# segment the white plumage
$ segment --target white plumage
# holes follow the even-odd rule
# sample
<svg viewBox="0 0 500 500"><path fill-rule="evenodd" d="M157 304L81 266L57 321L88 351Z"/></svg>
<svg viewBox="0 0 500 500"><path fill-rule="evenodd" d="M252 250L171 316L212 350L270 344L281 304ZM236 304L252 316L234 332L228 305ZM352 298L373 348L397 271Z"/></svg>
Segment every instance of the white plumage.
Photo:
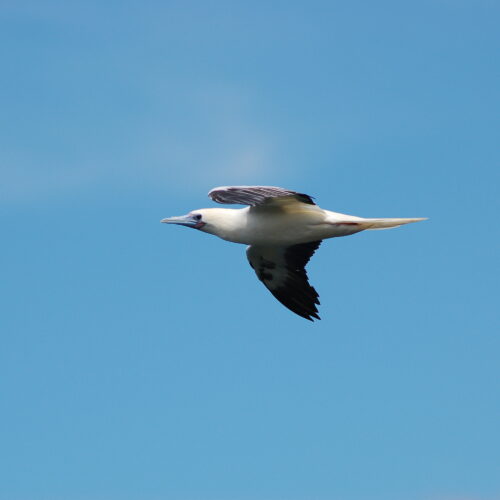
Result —
<svg viewBox="0 0 500 500"><path fill-rule="evenodd" d="M297 314L307 319L319 318L317 308L319 304L318 295L314 288L309 284L305 267L323 239L350 235L364 230L385 229L423 220L423 218L363 218L324 210L317 206L310 196L281 188L268 186L234 186L213 188L208 195L216 202L226 204L243 204L249 206L241 209L213 208L195 210L185 216L163 219L162 222L184 225L218 236L228 241L249 245L247 255L250 264L261 281L282 304Z"/></svg>

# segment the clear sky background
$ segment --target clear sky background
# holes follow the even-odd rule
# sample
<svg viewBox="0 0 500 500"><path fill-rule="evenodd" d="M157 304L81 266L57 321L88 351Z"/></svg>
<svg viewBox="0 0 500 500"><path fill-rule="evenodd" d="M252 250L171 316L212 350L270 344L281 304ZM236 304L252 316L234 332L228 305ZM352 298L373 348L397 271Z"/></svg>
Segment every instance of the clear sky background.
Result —
<svg viewBox="0 0 500 500"><path fill-rule="evenodd" d="M496 500L500 499L499 294L498 258L499 252L499 3L485 0L278 2L16 1L0 5L0 221L1 227L0 498L4 500ZM159 219L214 205L205 195L214 185L271 184L309 193L326 209L370 217L427 217L431 220L391 231L369 232L325 242L309 265L309 276L321 295L321 322L310 323L282 307L256 279L246 260L244 248L186 228L161 225Z"/></svg>

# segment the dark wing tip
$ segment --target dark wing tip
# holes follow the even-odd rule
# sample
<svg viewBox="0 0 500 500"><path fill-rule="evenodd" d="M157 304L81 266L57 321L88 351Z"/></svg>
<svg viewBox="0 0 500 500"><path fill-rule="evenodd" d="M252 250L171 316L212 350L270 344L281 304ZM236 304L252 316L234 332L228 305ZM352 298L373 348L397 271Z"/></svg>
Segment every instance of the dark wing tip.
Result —
<svg viewBox="0 0 500 500"><path fill-rule="evenodd" d="M315 288L310 285L305 269L297 270L293 270L289 268L288 276L282 286L270 290L273 295L286 307L298 315L312 321L312 318L320 319L316 305L320 305L319 296Z"/></svg>
<svg viewBox="0 0 500 500"><path fill-rule="evenodd" d="M302 202L306 204L316 205L315 204L314 199L315 198L311 196L303 193L296 193L297 198Z"/></svg>
<svg viewBox="0 0 500 500"><path fill-rule="evenodd" d="M320 319L316 305L319 305L318 295L315 289L308 284L306 289L302 284L302 289L297 289L292 283L288 282L282 287L272 290L271 288L270 290L274 297L284 306L296 314L311 321L315 319L320 320Z"/></svg>
<svg viewBox="0 0 500 500"><path fill-rule="evenodd" d="M278 301L287 308L296 314L308 320L312 321L321 319L316 306L320 304L318 292L310 285L305 267L311 257L322 241L314 241L303 244L299 244L284 248L284 259L278 264L272 261L272 255L268 258L261 247L249 247L247 254L250 264L259 278Z"/></svg>

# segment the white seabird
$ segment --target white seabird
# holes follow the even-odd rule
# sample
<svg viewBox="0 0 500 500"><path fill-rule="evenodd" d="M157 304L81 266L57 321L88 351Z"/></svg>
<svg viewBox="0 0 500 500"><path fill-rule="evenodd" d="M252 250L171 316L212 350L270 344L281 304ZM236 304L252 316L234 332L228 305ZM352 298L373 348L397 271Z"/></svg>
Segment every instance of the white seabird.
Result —
<svg viewBox="0 0 500 500"><path fill-rule="evenodd" d="M215 235L227 241L249 245L247 249L247 258L258 277L276 298L286 307L300 316L312 321L319 318L317 307L319 303L317 291L309 284L305 267L324 239L350 235L364 230L387 229L426 219L424 218L363 218L325 210L316 205L311 196L277 187L265 186L226 186L212 189L208 194L211 199L222 204L240 204L249 206L241 209L213 208L195 210L184 216L165 218L160 222L184 225Z"/></svg>

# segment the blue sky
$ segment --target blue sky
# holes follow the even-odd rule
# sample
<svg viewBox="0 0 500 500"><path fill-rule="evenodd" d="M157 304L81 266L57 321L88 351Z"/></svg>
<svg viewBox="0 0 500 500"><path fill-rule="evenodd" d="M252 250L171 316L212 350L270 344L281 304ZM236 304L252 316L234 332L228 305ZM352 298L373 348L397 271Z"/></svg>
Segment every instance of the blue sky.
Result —
<svg viewBox="0 0 500 500"><path fill-rule="evenodd" d="M434 0L417 2L85 2L27 1L3 2L0 11L0 47L3 75L0 85L0 217L2 233L0 388L0 499L17 500L496 500L500 498L498 263L499 105L498 6L495 2ZM185 228L160 225L161 218L212 205L206 194L214 185L273 184L313 195L321 206L336 211L371 217L430 217L429 221L394 230L366 233L325 242L309 265L309 275L321 298L321 321L312 324L285 310L253 276L242 247Z"/></svg>

